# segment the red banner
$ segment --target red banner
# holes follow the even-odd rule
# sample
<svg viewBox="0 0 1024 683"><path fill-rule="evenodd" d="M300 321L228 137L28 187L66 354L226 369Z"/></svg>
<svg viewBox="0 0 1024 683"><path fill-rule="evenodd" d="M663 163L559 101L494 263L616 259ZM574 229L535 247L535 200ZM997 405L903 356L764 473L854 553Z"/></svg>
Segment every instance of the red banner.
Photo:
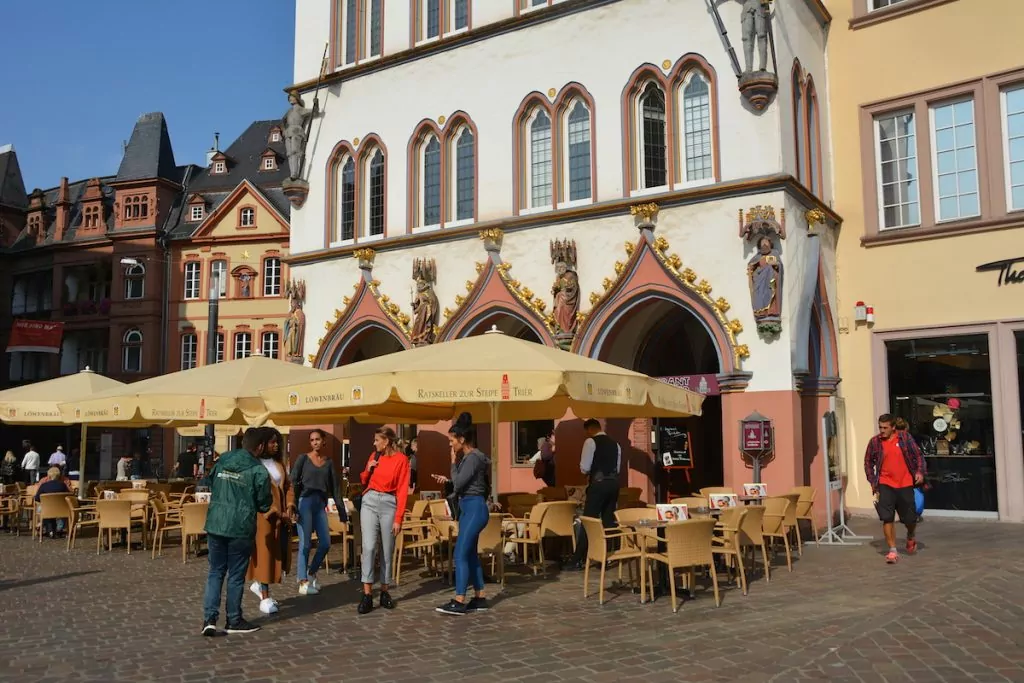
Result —
<svg viewBox="0 0 1024 683"><path fill-rule="evenodd" d="M6 352L24 352L59 353L61 348L64 323L59 322L14 319L9 341Z"/></svg>

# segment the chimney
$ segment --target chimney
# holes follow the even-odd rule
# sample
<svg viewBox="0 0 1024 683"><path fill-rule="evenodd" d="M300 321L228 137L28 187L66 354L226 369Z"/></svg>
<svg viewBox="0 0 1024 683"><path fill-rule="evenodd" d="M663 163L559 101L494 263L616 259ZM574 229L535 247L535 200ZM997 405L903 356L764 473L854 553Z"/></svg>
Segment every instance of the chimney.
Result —
<svg viewBox="0 0 1024 683"><path fill-rule="evenodd" d="M69 194L68 177L62 177L57 195L54 229L53 240L56 242L61 242L69 227L71 212L71 203Z"/></svg>
<svg viewBox="0 0 1024 683"><path fill-rule="evenodd" d="M214 141L213 145L206 155L207 166L212 164L213 157L219 150L219 132L214 132Z"/></svg>

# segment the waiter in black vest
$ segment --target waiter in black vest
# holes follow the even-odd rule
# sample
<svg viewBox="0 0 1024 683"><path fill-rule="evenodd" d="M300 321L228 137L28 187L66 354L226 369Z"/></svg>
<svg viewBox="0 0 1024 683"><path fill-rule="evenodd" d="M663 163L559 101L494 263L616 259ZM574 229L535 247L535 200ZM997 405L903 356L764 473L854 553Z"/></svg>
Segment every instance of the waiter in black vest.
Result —
<svg viewBox="0 0 1024 683"><path fill-rule="evenodd" d="M595 419L589 419L584 422L584 428L588 437L583 444L580 465L581 472L589 476L589 481L584 508L584 516L602 519L604 528L616 527L615 513L619 492L619 475L621 464L621 446L604 432L599 421ZM586 562L588 543L585 533L581 533L577 543L575 554L567 570L581 570Z"/></svg>

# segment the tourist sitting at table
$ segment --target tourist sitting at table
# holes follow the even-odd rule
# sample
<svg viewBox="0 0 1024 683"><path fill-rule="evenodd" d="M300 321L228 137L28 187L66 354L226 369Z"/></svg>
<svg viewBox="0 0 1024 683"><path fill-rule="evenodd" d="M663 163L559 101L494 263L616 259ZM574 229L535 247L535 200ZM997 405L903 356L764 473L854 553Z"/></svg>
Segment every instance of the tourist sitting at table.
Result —
<svg viewBox="0 0 1024 683"><path fill-rule="evenodd" d="M47 478L40 483L36 490L34 500L39 504L41 495L55 493L70 493L70 490L63 479L61 471L59 467L54 466L49 469L47 473ZM64 520L47 519L42 521L43 527L43 533L47 535L51 538L54 538L58 532L63 533Z"/></svg>

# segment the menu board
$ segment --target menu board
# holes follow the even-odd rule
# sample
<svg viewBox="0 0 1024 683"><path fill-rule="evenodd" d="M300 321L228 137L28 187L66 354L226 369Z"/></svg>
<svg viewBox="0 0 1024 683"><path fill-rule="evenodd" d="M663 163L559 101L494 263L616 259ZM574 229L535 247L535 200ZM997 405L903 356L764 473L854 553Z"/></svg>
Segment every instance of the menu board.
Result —
<svg viewBox="0 0 1024 683"><path fill-rule="evenodd" d="M659 431L659 440L662 465L666 467L693 467L689 431L671 426L660 426Z"/></svg>

